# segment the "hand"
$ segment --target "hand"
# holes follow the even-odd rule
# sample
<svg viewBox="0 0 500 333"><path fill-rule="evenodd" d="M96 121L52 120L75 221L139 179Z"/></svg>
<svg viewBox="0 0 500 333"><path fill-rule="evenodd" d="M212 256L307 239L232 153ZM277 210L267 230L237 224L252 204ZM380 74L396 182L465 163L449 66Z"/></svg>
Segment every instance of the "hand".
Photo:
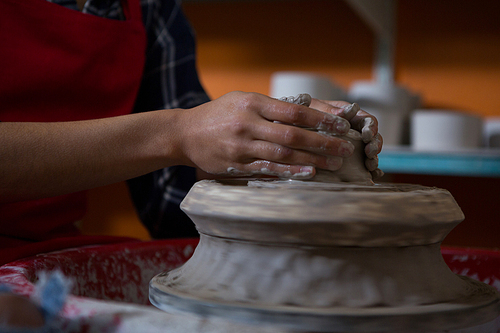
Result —
<svg viewBox="0 0 500 333"><path fill-rule="evenodd" d="M342 158L353 154L354 146L349 142L339 138L324 135L301 127L313 128L341 135L346 134L350 128L349 121L332 113L326 113L304 106L276 100L260 94L252 93L233 92L223 96L218 99L189 110L183 110L180 114L180 140L185 157L185 164L194 165L211 174L234 175L243 175L263 174L297 178L309 178L314 176L316 167L337 171L342 165Z"/></svg>
<svg viewBox="0 0 500 333"><path fill-rule="evenodd" d="M350 103L342 101L327 101L315 99L312 99L310 107L325 112L339 116L349 121L353 129L358 130L362 135L363 140L366 144L365 149L366 157L365 165L372 174L372 179L377 179L383 176L383 172L378 167L378 154L382 151L383 140L382 136L378 133L378 122L376 118L368 113L360 109L356 103Z"/></svg>

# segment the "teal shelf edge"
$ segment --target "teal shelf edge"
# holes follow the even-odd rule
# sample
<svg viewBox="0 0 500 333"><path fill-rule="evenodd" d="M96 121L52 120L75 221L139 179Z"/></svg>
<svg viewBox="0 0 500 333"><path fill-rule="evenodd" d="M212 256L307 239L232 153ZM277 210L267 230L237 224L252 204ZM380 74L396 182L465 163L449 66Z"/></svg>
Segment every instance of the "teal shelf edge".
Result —
<svg viewBox="0 0 500 333"><path fill-rule="evenodd" d="M409 148L384 148L382 152L379 156L379 167L386 173L426 174L433 175L463 176L478 177L500 177L500 149L488 149L466 150L455 152L417 152L413 151Z"/></svg>

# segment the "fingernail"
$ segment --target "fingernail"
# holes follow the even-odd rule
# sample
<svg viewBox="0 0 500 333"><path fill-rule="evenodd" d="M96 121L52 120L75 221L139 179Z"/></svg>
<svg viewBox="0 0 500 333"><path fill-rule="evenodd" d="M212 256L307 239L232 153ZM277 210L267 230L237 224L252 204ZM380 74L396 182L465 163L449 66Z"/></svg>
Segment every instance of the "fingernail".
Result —
<svg viewBox="0 0 500 333"><path fill-rule="evenodd" d="M350 127L350 125L348 121L343 119L339 119L336 123L336 125L335 127L338 134L345 134L349 131Z"/></svg>
<svg viewBox="0 0 500 333"><path fill-rule="evenodd" d="M357 103L353 103L343 108L344 110L344 116L348 119L350 119L355 116L360 109L359 105Z"/></svg>
<svg viewBox="0 0 500 333"><path fill-rule="evenodd" d="M313 173L314 169L312 166L304 166L306 167L301 167L300 169L300 173L305 173L309 174Z"/></svg>
<svg viewBox="0 0 500 333"><path fill-rule="evenodd" d="M372 130L368 128L363 128L362 131L362 139L364 143L367 143L371 141L374 136Z"/></svg>
<svg viewBox="0 0 500 333"><path fill-rule="evenodd" d="M305 179L310 178L313 176L314 172L314 167L310 166L304 166L299 169L299 173L292 174L291 178L296 179Z"/></svg>
<svg viewBox="0 0 500 333"><path fill-rule="evenodd" d="M362 129L362 138L365 143L367 143L372 140L373 136L374 138L374 133L372 128L371 127L373 124L374 123L372 119L371 118L367 118L366 120L365 118L365 123Z"/></svg>
<svg viewBox="0 0 500 333"><path fill-rule="evenodd" d="M354 152L355 147L351 142L347 141L344 141L340 143L339 148L339 155L342 157L347 157L351 156Z"/></svg>
<svg viewBox="0 0 500 333"><path fill-rule="evenodd" d="M326 161L328 168L328 170L335 171L341 168L342 164L342 158L333 156L329 156L331 157L327 157Z"/></svg>

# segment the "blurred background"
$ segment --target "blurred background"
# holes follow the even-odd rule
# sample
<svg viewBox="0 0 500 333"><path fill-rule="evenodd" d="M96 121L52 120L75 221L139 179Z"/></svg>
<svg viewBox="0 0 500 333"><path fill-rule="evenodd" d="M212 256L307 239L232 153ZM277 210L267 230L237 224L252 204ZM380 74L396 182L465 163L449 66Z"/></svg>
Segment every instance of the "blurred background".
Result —
<svg viewBox="0 0 500 333"><path fill-rule="evenodd" d="M380 156L381 167L386 173L383 181L411 183L444 188L450 191L464 212L466 218L445 240L444 245L500 248L500 221L498 208L500 204L500 153L498 147L489 147L483 129L486 123L497 124L500 120L500 2L491 0L400 0L393 8L393 24L390 30L389 78L377 76L377 64L380 60L380 35L366 16L352 5L357 1L331 0L263 0L185 1L183 7L197 34L198 50L198 67L201 80L212 99L234 90L249 91L272 95L272 78L277 72L290 71L325 77L336 87L344 91L347 99L352 96L355 85L360 82L382 83L398 87L418 97L418 102L412 106L429 115L445 111L445 115L462 116L454 128L465 136L481 136L475 145L464 147L434 147L419 149L412 140L412 117L418 113L409 112L402 121L391 116L384 123L388 131L398 126L404 126L405 132L387 145ZM137 219L124 182L89 191L89 214L83 222L84 233L124 235L148 239L148 234ZM445 119L442 126L454 123ZM433 133L424 132L423 137L427 138Z"/></svg>

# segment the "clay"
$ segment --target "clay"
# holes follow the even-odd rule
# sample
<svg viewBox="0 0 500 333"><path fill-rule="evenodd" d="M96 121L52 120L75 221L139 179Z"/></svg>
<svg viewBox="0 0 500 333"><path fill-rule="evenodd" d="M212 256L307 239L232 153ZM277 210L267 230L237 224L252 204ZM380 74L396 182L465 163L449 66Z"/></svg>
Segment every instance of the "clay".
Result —
<svg viewBox="0 0 500 333"><path fill-rule="evenodd" d="M197 182L181 205L182 209L187 212L201 233L220 237L263 242L324 245L331 246L405 246L435 243L442 241L449 231L465 217L453 198L447 190L411 185L366 185L339 183L326 183L291 180L238 180L207 181Z"/></svg>
<svg viewBox="0 0 500 333"><path fill-rule="evenodd" d="M346 248L342 247L326 247L276 246L261 243L255 244L202 235L200 244L192 259L180 269L169 275L170 288L175 288L177 293L193 294L202 299L208 299L221 302L233 302L243 304L250 301L261 306L280 306L322 308L343 307L410 306L420 304L434 304L455 300L457 295L470 296L466 291L467 284L450 271L442 261L438 244L428 246L367 248L363 247Z"/></svg>
<svg viewBox="0 0 500 333"><path fill-rule="evenodd" d="M482 324L494 319L500 311L500 295L494 288L452 273L441 256L440 245L445 236L465 217L448 190L412 185L374 184L370 173L365 166L365 145L359 132L352 130L342 138L355 145L353 156L344 159L342 167L336 171L319 170L313 179L305 181L290 179L238 179L197 182L180 205L193 221L200 234L200 242L191 259L179 269L157 275L150 284L150 300L158 308L230 318L236 320L283 325L299 331L318 332L378 332L448 330ZM308 105L311 97L301 96L282 99L289 102ZM313 130L325 135L333 135L323 131L324 123ZM345 113L357 111L355 104Z"/></svg>
<svg viewBox="0 0 500 333"><path fill-rule="evenodd" d="M372 176L365 165L365 160L366 156L364 150L365 145L359 132L351 129L346 136L338 136L342 139L352 143L355 147L353 155L347 158L343 158L342 166L339 170L334 171L319 169L316 170L316 174L312 179L313 181L320 182L348 182L369 185L373 185ZM319 132L325 135L331 135L325 132Z"/></svg>
<svg viewBox="0 0 500 333"><path fill-rule="evenodd" d="M351 157L343 159L342 167L336 171L317 169L315 177L312 178L313 181L322 182L349 182L365 184L373 184L372 176L365 166L365 160L366 156L364 150L365 144L363 141L361 133L351 128L346 135L339 136L326 131L327 126L325 124L333 120L325 117L323 123L319 123L315 128L308 128L308 130L315 131L324 135L335 136L354 144L354 153ZM312 98L309 94L300 94L296 96L281 97L279 100L291 103L308 106L310 105ZM349 120L361 109L357 103L353 103L344 108L344 116ZM299 175L293 175L291 178L297 179Z"/></svg>
<svg viewBox="0 0 500 333"><path fill-rule="evenodd" d="M305 93L306 94L300 94L296 96L292 96L282 97L278 99L281 101L288 102L290 103L308 106L311 104L312 98L310 95Z"/></svg>
<svg viewBox="0 0 500 333"><path fill-rule="evenodd" d="M500 295L491 287L456 275L449 270L440 255L440 244L446 234L465 217L447 190L411 185L371 185L284 180L223 180L198 182L180 206L196 224L202 238L193 256L182 268L156 276L151 282L149 295L154 305L167 310L174 308L194 313L285 325L304 331L330 331L333 326L340 332L364 331L366 321L372 331L389 331L387 327L398 328L429 324L427 330L451 329L481 324L495 318L500 310ZM473 317L465 315L473 312L481 314ZM382 326L373 326L373 320Z"/></svg>
<svg viewBox="0 0 500 333"><path fill-rule="evenodd" d="M256 175L262 175L275 176L284 179L308 179L312 177L313 171L313 167L305 167L301 168L302 172L292 174L290 171L278 172L265 168L262 168L258 170L247 172L241 171L233 167L230 167L226 169L228 175L239 177L244 177Z"/></svg>
<svg viewBox="0 0 500 333"><path fill-rule="evenodd" d="M245 321L250 320L288 326L305 331L327 331L331 328L362 331L366 321L373 330L391 328L394 322L407 328L428 323L427 330L451 329L482 324L495 318L500 310L500 296L494 288L453 274L445 264L440 253L440 243L449 231L465 217L447 190L411 185L369 185L288 180L225 180L198 182L191 190L181 206L196 224L201 240L192 258L181 268L156 276L150 284L150 300L161 309L175 309ZM381 327L373 326L374 319ZM474 312L475 316L465 315Z"/></svg>
<svg viewBox="0 0 500 333"><path fill-rule="evenodd" d="M361 135L358 131L350 130L347 135L338 137L351 143L354 145L354 153L349 157L342 159L342 167L338 170L334 171L319 169L317 167L315 176L309 180L317 182L347 182L366 185L373 185L372 176L365 165L365 160L366 156L364 150L365 144L362 140ZM244 172L230 166L227 170L228 175L243 177L257 174L261 174L275 176L285 179L309 179L313 171L293 174L289 172L277 173L265 168L252 172ZM332 135L330 133L318 131L324 135Z"/></svg>

